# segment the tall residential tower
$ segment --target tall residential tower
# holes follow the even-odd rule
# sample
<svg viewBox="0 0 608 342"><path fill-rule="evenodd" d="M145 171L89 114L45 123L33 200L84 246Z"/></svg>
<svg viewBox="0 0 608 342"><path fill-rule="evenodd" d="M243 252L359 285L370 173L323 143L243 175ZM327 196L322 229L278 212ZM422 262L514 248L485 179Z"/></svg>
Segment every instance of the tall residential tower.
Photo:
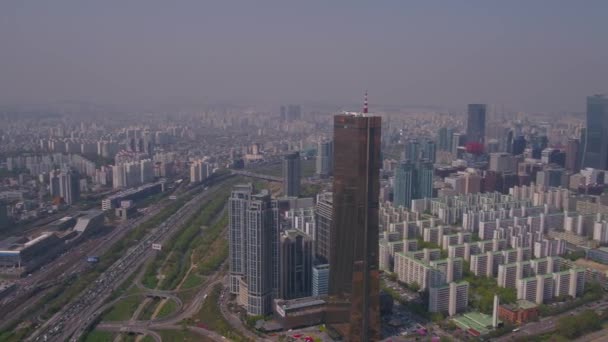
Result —
<svg viewBox="0 0 608 342"><path fill-rule="evenodd" d="M239 303L245 307L249 315L266 315L271 313L272 301L278 296L279 284L279 231L277 201L273 200L266 189L255 195L252 185L239 185L234 188L229 199L229 252L230 274L230 292L236 295Z"/></svg>

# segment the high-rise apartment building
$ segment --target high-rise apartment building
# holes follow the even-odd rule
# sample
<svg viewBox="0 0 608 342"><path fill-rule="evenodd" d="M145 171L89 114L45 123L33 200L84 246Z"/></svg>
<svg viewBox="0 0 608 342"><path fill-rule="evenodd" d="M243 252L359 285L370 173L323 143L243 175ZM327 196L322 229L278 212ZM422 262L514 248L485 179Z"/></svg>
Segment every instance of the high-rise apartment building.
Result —
<svg viewBox="0 0 608 342"><path fill-rule="evenodd" d="M320 264L313 266L312 272L312 296L323 296L328 294L329 272L329 264Z"/></svg>
<svg viewBox="0 0 608 342"><path fill-rule="evenodd" d="M198 183L204 181L212 172L210 165L202 160L197 160L192 162L190 166L190 183Z"/></svg>
<svg viewBox="0 0 608 342"><path fill-rule="evenodd" d="M417 199L430 198L434 197L433 194L434 170L433 162L427 161L422 161L416 164L416 186L414 186L413 198Z"/></svg>
<svg viewBox="0 0 608 342"><path fill-rule="evenodd" d="M430 288L429 293L429 312L439 312L452 316L457 313L465 311L468 305L468 295L469 283L465 281L460 282L453 282L441 286Z"/></svg>
<svg viewBox="0 0 608 342"><path fill-rule="evenodd" d="M511 154L507 153L491 153L490 155L489 170L499 172L515 172L517 167L515 158Z"/></svg>
<svg viewBox="0 0 608 342"><path fill-rule="evenodd" d="M334 116L334 142L333 223L331 233L329 299L327 318L328 322L344 335L347 341L371 341L380 339L379 284L378 254L379 242L378 212L379 206L379 171L382 163L380 154L381 136L381 118L377 116L367 116L367 102L363 114L343 114Z"/></svg>
<svg viewBox="0 0 608 342"><path fill-rule="evenodd" d="M486 119L486 104L468 104L467 126L466 135L467 143L474 142L483 144L485 139Z"/></svg>
<svg viewBox="0 0 608 342"><path fill-rule="evenodd" d="M333 141L329 140L318 141L316 164L316 172L319 177L324 178L328 177L332 174L333 154Z"/></svg>
<svg viewBox="0 0 608 342"><path fill-rule="evenodd" d="M143 184L150 182L154 180L154 165L153 161L149 159L145 159L140 161L140 183Z"/></svg>
<svg viewBox="0 0 608 342"><path fill-rule="evenodd" d="M455 158L458 156L458 148L463 145L462 144L464 139L462 134L460 133L453 133L452 136L452 142L450 151Z"/></svg>
<svg viewBox="0 0 608 342"><path fill-rule="evenodd" d="M451 151L452 145L452 141L453 129L444 127L441 127L438 133L438 146L437 146L440 151Z"/></svg>
<svg viewBox="0 0 608 342"><path fill-rule="evenodd" d="M54 170L49 173L49 187L50 195L52 198L61 197L59 173L57 170Z"/></svg>
<svg viewBox="0 0 608 342"><path fill-rule="evenodd" d="M408 161L416 162L420 159L421 155L421 147L419 142L415 139L410 139L412 140L407 141L405 147L405 160L410 160Z"/></svg>
<svg viewBox="0 0 608 342"><path fill-rule="evenodd" d="M80 178L79 173L73 170L62 172L58 175L59 191L59 196L62 197L65 203L70 205L74 203L79 200L80 196Z"/></svg>
<svg viewBox="0 0 608 342"><path fill-rule="evenodd" d="M300 193L300 180L301 176L300 163L300 156L299 152L296 152L285 155L283 159L283 191L285 196L294 197L298 197Z"/></svg>
<svg viewBox="0 0 608 342"><path fill-rule="evenodd" d="M424 144L422 150L422 158L433 163L435 163L436 159L436 144L435 142L431 140L427 140Z"/></svg>
<svg viewBox="0 0 608 342"><path fill-rule="evenodd" d="M279 231L277 201L273 200L267 190L262 190L259 194L254 194L253 185L239 185L234 188L229 199L229 252L230 274L230 292L236 295L240 304L244 306L249 315L266 315L270 313L273 299L277 298L279 286Z"/></svg>
<svg viewBox="0 0 608 342"><path fill-rule="evenodd" d="M292 299L311 296L313 257L313 243L311 238L306 234L298 230L286 230L281 234L280 241L280 281L279 298L284 299Z"/></svg>
<svg viewBox="0 0 608 342"><path fill-rule="evenodd" d="M528 261L518 261L520 262L515 262L499 265L498 270L497 282L499 286L509 288L515 289L519 280L530 276L532 271L531 267L531 263Z"/></svg>
<svg viewBox="0 0 608 342"><path fill-rule="evenodd" d="M124 188L137 186L154 180L154 164L152 160L148 159L143 159L145 160L119 163L112 167L113 188Z"/></svg>
<svg viewBox="0 0 608 342"><path fill-rule="evenodd" d="M565 166L567 170L576 173L580 171L580 163L579 165L580 158L579 154L580 146L579 140L572 138L568 140L566 147L566 157Z"/></svg>
<svg viewBox="0 0 608 342"><path fill-rule="evenodd" d="M394 196L393 198L393 202L395 206L402 206L407 208L411 208L411 201L413 197L413 189L415 186L414 182L416 178L415 177L415 165L407 159L406 161L400 163L395 172L394 187L393 192Z"/></svg>
<svg viewBox="0 0 608 342"><path fill-rule="evenodd" d="M301 119L301 106L299 105L288 105L286 106L281 106L280 109L281 120L286 121L293 121Z"/></svg>
<svg viewBox="0 0 608 342"><path fill-rule="evenodd" d="M589 167L604 170L608 169L608 99L603 95L596 95L587 97L586 137L586 141L584 141L584 154L582 163L583 167Z"/></svg>
<svg viewBox="0 0 608 342"><path fill-rule="evenodd" d="M333 212L333 194L330 192L323 192L318 194L315 209L315 232L314 236L315 250L315 256L317 261L322 264L329 263L331 244L331 232Z"/></svg>
<svg viewBox="0 0 608 342"><path fill-rule="evenodd" d="M405 150L404 159L414 163L416 163L421 160L426 160L434 163L436 159L436 154L437 146L435 142L431 140L424 141L422 144L416 139L410 139L406 144Z"/></svg>

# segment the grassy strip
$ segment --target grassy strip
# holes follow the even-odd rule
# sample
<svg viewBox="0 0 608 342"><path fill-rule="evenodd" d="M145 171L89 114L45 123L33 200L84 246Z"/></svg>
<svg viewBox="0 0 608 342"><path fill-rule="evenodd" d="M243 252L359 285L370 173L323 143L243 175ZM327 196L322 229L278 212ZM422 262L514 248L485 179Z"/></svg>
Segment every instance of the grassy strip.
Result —
<svg viewBox="0 0 608 342"><path fill-rule="evenodd" d="M182 283L181 289L187 289L196 288L200 286L204 281L204 277L202 277L195 272L191 272L187 277L183 284Z"/></svg>
<svg viewBox="0 0 608 342"><path fill-rule="evenodd" d="M193 342L209 342L213 341L213 340L203 336L194 333L187 330L181 329L183 330L162 330L158 331L163 341L172 341Z"/></svg>
<svg viewBox="0 0 608 342"><path fill-rule="evenodd" d="M161 250L155 257L148 265L142 278L142 285L148 288L153 289L157 287L159 280L157 276L157 272L160 268L164 259L168 256L165 250Z"/></svg>
<svg viewBox="0 0 608 342"><path fill-rule="evenodd" d="M154 338L148 335L147 335L140 341L143 342L155 342Z"/></svg>
<svg viewBox="0 0 608 342"><path fill-rule="evenodd" d="M177 304L172 300L167 300L164 305L160 310L156 318L163 318L168 316L175 312L177 309Z"/></svg>
<svg viewBox="0 0 608 342"><path fill-rule="evenodd" d="M0 333L0 341L7 342L17 342L24 341L29 334L34 331L33 324L32 326L31 324L26 327L20 328L21 329L10 330L6 330Z"/></svg>
<svg viewBox="0 0 608 342"><path fill-rule="evenodd" d="M137 320L150 320L158 304L159 305L162 299L158 298L152 298L145 306L140 313L140 314L137 318Z"/></svg>
<svg viewBox="0 0 608 342"><path fill-rule="evenodd" d="M206 230L204 235L197 239L196 247L193 253L193 259L198 266L197 271L202 275L209 275L218 269L221 264L228 256L228 244L226 240L219 237L228 223L228 217L226 212L220 220L219 220Z"/></svg>
<svg viewBox="0 0 608 342"><path fill-rule="evenodd" d="M219 306L219 297L221 292L222 286L221 284L217 284L210 293L203 303L201 308L191 319L185 320L185 324L193 325L199 322L205 325L207 329L214 331L224 336L229 340L238 342L241 341L247 341L247 339L241 335L226 321L221 312Z"/></svg>
<svg viewBox="0 0 608 342"><path fill-rule="evenodd" d="M102 320L107 321L125 321L131 319L131 318L139 306L142 301L143 296L131 296L120 300L106 313L102 316Z"/></svg>
<svg viewBox="0 0 608 342"><path fill-rule="evenodd" d="M86 337L82 340L85 342L100 342L113 341L115 333L106 331L94 330L87 334Z"/></svg>
<svg viewBox="0 0 608 342"><path fill-rule="evenodd" d="M183 303L186 303L193 299L196 295L199 290L198 288L192 288L190 289L182 290L177 293L177 295Z"/></svg>
<svg viewBox="0 0 608 342"><path fill-rule="evenodd" d="M227 259L229 251L228 242L224 239L217 239L212 245L199 267L199 272L204 275L209 275L218 270L222 263Z"/></svg>
<svg viewBox="0 0 608 342"><path fill-rule="evenodd" d="M159 288L166 290L174 289L185 276L190 264L190 260L191 246L197 246L201 239L200 235L202 226L210 224L214 218L222 211L226 200L228 196L228 192L232 184L230 183L218 191L220 193L216 197L204 206L200 214L192 218L186 223L186 227L182 231L167 242L164 246L164 252L159 253L153 262L149 264L144 275L142 282L146 287L153 288L158 286L157 272L164 262L164 266L161 272L165 277ZM208 234L209 229L206 229L204 235Z"/></svg>

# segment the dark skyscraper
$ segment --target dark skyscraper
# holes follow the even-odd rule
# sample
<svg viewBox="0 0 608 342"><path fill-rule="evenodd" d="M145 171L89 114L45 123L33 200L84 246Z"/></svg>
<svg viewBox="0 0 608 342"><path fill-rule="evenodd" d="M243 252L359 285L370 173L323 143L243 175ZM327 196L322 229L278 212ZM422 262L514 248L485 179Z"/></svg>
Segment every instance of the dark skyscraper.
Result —
<svg viewBox="0 0 608 342"><path fill-rule="evenodd" d="M300 193L300 157L299 152L295 152L284 156L283 163L283 191L285 196L289 196L298 197Z"/></svg>
<svg viewBox="0 0 608 342"><path fill-rule="evenodd" d="M524 136L521 135L519 136L513 140L512 144L511 151L513 155L519 155L523 154L527 144L527 142Z"/></svg>
<svg viewBox="0 0 608 342"><path fill-rule="evenodd" d="M380 339L378 247L379 172L381 165L380 153L381 133L381 117L368 116L365 108L363 114L343 114L334 116L334 148L335 152L333 194L333 223L331 235L329 295L330 304L327 315L328 323L344 335L346 341L375 341Z"/></svg>
<svg viewBox="0 0 608 342"><path fill-rule="evenodd" d="M471 142L475 142L483 144L485 139L486 117L486 104L468 104L467 128L466 133L467 143Z"/></svg>
<svg viewBox="0 0 608 342"><path fill-rule="evenodd" d="M279 297L283 299L292 299L310 296L312 292L313 243L312 239L304 233L297 230L287 230L282 233L280 240L280 284Z"/></svg>
<svg viewBox="0 0 608 342"><path fill-rule="evenodd" d="M583 160L583 167L589 167L599 169L608 169L608 99L602 95L587 96L586 137Z"/></svg>
<svg viewBox="0 0 608 342"><path fill-rule="evenodd" d="M449 149L449 141L451 138L446 127L443 127L439 129L438 134L438 149L441 151L448 151Z"/></svg>

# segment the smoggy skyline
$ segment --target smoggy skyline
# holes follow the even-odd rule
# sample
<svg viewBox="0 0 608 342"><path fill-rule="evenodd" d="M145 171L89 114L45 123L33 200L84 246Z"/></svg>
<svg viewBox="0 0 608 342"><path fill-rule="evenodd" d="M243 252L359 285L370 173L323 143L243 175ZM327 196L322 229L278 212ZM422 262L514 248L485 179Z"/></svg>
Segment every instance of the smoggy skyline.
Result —
<svg viewBox="0 0 608 342"><path fill-rule="evenodd" d="M360 102L364 89L370 89L370 104L462 106L467 103L486 103L526 111L584 111L586 95L608 92L607 2L603 1L472 1L444 2L434 1L332 2L318 1L296 2L268 1L101 1L91 2L73 1L29 2L10 0L0 4L0 105L67 101L84 101L113 104L163 104L228 102L259 104L290 103L338 104Z"/></svg>

